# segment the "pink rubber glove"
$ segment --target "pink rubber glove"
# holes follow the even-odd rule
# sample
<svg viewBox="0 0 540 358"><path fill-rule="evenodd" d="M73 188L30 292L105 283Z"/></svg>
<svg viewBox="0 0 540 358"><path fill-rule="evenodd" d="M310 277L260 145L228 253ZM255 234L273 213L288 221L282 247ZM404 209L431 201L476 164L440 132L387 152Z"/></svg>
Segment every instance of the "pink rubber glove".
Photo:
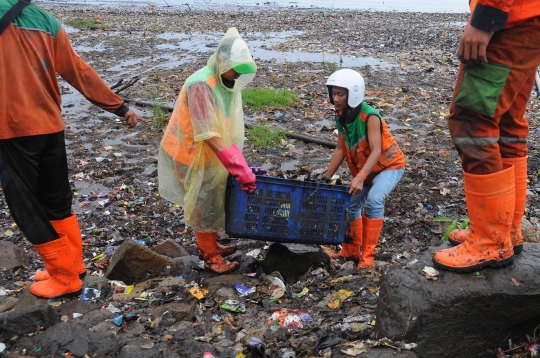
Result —
<svg viewBox="0 0 540 358"><path fill-rule="evenodd" d="M232 144L232 145L224 149L217 153L218 158L229 172L241 185L241 189L252 193L256 190L256 178L255 176L249 167L246 160L236 144Z"/></svg>

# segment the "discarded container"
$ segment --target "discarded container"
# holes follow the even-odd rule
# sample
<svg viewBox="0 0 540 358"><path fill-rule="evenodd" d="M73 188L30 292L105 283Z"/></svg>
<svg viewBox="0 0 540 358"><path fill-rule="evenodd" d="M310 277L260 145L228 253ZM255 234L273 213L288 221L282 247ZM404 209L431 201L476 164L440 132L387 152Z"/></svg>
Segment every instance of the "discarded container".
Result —
<svg viewBox="0 0 540 358"><path fill-rule="evenodd" d="M257 176L257 189L250 194L240 188L240 184L230 176L227 185L226 218L226 231L230 236L270 241L336 245L342 243L347 228L346 221L346 213L351 197L348 193L349 188L344 186L294 180L264 176Z"/></svg>

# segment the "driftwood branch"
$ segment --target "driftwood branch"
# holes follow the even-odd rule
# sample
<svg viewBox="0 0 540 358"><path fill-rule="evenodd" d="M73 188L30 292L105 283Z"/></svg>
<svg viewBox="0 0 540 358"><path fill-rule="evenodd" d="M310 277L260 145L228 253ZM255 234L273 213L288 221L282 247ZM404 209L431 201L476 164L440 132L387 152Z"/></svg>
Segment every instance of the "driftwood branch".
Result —
<svg viewBox="0 0 540 358"><path fill-rule="evenodd" d="M142 101L135 99L128 98L124 97L122 97L125 102L129 103L133 103L140 106L147 107L158 107L166 110L171 113L174 109L172 106L162 105L158 103L154 102Z"/></svg>
<svg viewBox="0 0 540 358"><path fill-rule="evenodd" d="M127 88L128 88L134 85L139 79L139 78L137 75L130 80L123 86L114 92L117 94L118 94ZM112 87L110 88L113 89L119 86L123 81L124 80L120 80L119 82Z"/></svg>
<svg viewBox="0 0 540 358"><path fill-rule="evenodd" d="M334 142L323 140L309 136L300 134L285 132L285 136L292 138L301 140L305 142L318 144L325 146L329 148L336 148L336 143ZM171 106L168 106L155 103L156 102L141 101L134 99L127 98L123 97L124 101L127 102L146 107L154 107L156 106L163 109L168 110L166 111L171 112L175 109ZM246 129L249 129L253 126L250 124L245 124Z"/></svg>
<svg viewBox="0 0 540 358"><path fill-rule="evenodd" d="M112 90L118 87L123 83L123 79L120 79L116 84L110 87L111 91Z"/></svg>

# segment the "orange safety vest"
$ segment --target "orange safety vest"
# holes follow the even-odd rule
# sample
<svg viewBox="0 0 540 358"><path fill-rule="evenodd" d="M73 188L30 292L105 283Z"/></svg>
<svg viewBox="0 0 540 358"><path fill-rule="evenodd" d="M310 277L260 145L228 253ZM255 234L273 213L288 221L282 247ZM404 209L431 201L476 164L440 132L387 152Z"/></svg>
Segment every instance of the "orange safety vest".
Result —
<svg viewBox="0 0 540 358"><path fill-rule="evenodd" d="M199 148L203 143L195 141L187 97L186 85L184 85L179 95L177 103L173 112L168 126L162 139L161 145L165 152L177 163L181 163L189 166L193 161L198 152ZM215 155L209 146L204 145L204 163L209 164ZM214 90L217 84L217 78L213 75L211 75L203 81L209 86L211 90Z"/></svg>
<svg viewBox="0 0 540 358"><path fill-rule="evenodd" d="M404 168L406 163L406 159L404 154L391 134L386 123L381 117L378 111L364 102L362 102L360 112L356 120L350 123L343 125L338 120L339 116L335 116L339 134L338 139L344 152L347 163L353 177L357 175L364 165L371 153L367 136L367 118L371 115L375 115L381 118L382 129L381 148L381 157L365 181L369 183L380 172L384 170L392 170Z"/></svg>

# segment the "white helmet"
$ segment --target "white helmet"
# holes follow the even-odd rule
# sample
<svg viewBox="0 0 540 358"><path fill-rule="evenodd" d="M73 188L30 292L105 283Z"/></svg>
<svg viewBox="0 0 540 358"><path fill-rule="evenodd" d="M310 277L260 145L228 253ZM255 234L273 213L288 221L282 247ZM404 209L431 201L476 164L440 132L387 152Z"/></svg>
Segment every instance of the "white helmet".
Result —
<svg viewBox="0 0 540 358"><path fill-rule="evenodd" d="M365 89L365 84L362 75L356 71L351 69L342 69L333 73L328 79L326 84L328 88L330 103L334 104L332 93L332 88L333 86L345 88L348 90L348 105L352 108L356 107L363 101Z"/></svg>

